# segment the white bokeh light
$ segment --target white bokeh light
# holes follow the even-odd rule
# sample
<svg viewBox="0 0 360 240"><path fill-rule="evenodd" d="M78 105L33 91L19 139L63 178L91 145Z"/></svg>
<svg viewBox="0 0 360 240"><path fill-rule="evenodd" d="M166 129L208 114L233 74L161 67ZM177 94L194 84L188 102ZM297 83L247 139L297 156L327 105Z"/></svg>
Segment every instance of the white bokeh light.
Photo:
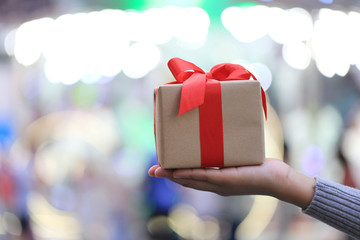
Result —
<svg viewBox="0 0 360 240"><path fill-rule="evenodd" d="M221 17L222 25L223 23L224 27L232 33L233 29L236 29L238 26L238 22L236 21L236 17L241 15L243 14L245 10L243 8L237 7L228 7L222 12Z"/></svg>
<svg viewBox="0 0 360 240"><path fill-rule="evenodd" d="M295 42L297 43L293 43L287 44L283 46L282 55L287 64L296 69L302 70L306 69L309 65L311 60L311 51L309 47L305 44L302 42Z"/></svg>
<svg viewBox="0 0 360 240"><path fill-rule="evenodd" d="M332 67L331 62L330 63L326 57L325 57L322 59L321 57L317 57L316 60L316 66L320 73L325 76L329 78L332 78L336 73L334 68Z"/></svg>
<svg viewBox="0 0 360 240"><path fill-rule="evenodd" d="M349 44L351 49L350 62L352 64L356 64L356 66L360 71L360 31L353 30L356 29L360 26L360 13L356 12L351 12L348 14L349 22L349 33L351 34L349 38L348 39L350 43Z"/></svg>
<svg viewBox="0 0 360 240"><path fill-rule="evenodd" d="M226 28L230 31L235 38L242 42L252 42L266 35L268 30L268 23L267 19L269 14L268 7L260 5L244 9L239 7L230 7L224 10L221 15L221 19L224 26Z"/></svg>
<svg viewBox="0 0 360 240"><path fill-rule="evenodd" d="M130 11L126 12L126 22L125 31L129 36L132 41L140 41L144 39L144 33L146 33L145 25L144 23L145 19L143 14L139 12L133 11Z"/></svg>
<svg viewBox="0 0 360 240"><path fill-rule="evenodd" d="M71 61L65 62L47 61L44 66L44 70L46 78L52 83L62 83L66 85L71 85L75 83L81 79L83 75L81 71L74 62Z"/></svg>
<svg viewBox="0 0 360 240"><path fill-rule="evenodd" d="M160 61L160 50L154 45L146 43L136 43L131 45L128 51L123 71L128 77L136 79L143 77L156 67Z"/></svg>
<svg viewBox="0 0 360 240"><path fill-rule="evenodd" d="M351 43L349 39L350 33L352 30L349 29L349 21L348 17L344 12L327 9L321 9L319 13L319 18L314 25L314 34L312 40L312 46L316 63L318 69L324 76L331 77L337 74L341 76L345 76L349 70L351 62Z"/></svg>
<svg viewBox="0 0 360 240"><path fill-rule="evenodd" d="M128 48L130 40L128 36L123 32L123 28L120 27L123 22L125 18L124 14L120 11L114 10L101 11L102 17L101 16L102 22L98 24L97 35L96 37L94 36L97 41L93 40L91 47L95 49L93 58L93 64L97 72L107 77L112 77L120 73L123 67L125 59L125 55ZM89 31L91 31L91 26L89 26ZM93 21L97 21L96 17Z"/></svg>
<svg viewBox="0 0 360 240"><path fill-rule="evenodd" d="M143 13L144 15L144 37L141 41L148 42L154 44L163 44L171 40L173 33L174 32L170 31L171 27L170 23L171 21L166 14L166 9L162 8L152 8L147 10Z"/></svg>
<svg viewBox="0 0 360 240"><path fill-rule="evenodd" d="M50 29L54 19L48 18L42 18L40 19L34 20L27 22L23 24L16 30L14 50L14 54L17 61L21 64L28 66L33 64L39 59L41 55L44 36L49 28Z"/></svg>
<svg viewBox="0 0 360 240"><path fill-rule="evenodd" d="M209 15L202 9L198 7L183 8L172 6L167 6L160 8L151 8L143 12L107 9L85 13L67 14L61 16L56 19L48 18L42 18L26 22L7 34L4 43L5 50L9 56L14 55L15 59L22 65L29 66L35 63L43 56L45 64L44 69L46 76L50 77L49 81L71 84L82 79L88 83L96 83L102 76L111 79L126 68L126 75L133 78L139 78L145 75L154 68L150 63L159 62L160 56L158 45L164 44L175 38L180 47L191 49L196 49L203 46L208 35L210 24ZM300 8L286 9L259 5L246 8L234 7L226 8L221 15L222 24L237 40L247 43L253 42L267 35L275 42L283 45L282 57L293 68L302 70L306 69L313 57L319 72L328 78L335 75L344 76L348 73L351 65L355 65L360 71L360 32L356 30L360 24L360 13L355 11L347 13L328 9L320 9L317 15ZM140 46L148 46L142 56L136 49ZM129 56L129 51L136 54ZM312 14L316 20L314 24ZM61 73L65 70L69 73ZM137 61L133 59L142 59Z"/></svg>
<svg viewBox="0 0 360 240"><path fill-rule="evenodd" d="M270 18L266 19L268 20L270 25L269 35L274 41L282 44L295 42L308 40L311 38L313 29L312 17L307 11L301 8L296 8L285 10L278 8L270 8Z"/></svg>
<svg viewBox="0 0 360 240"><path fill-rule="evenodd" d="M303 41L308 40L311 38L313 27L311 15L305 9L299 8L295 8L287 10L275 7L271 8L261 5L246 8L234 7L229 7L222 12L221 18L223 26L232 33L235 38L242 42L246 42L248 43L253 42L268 34L274 41L282 44L297 41Z"/></svg>
<svg viewBox="0 0 360 240"><path fill-rule="evenodd" d="M16 35L16 29L14 29L7 33L4 41L4 47L6 52L9 56L13 56L14 54L15 43Z"/></svg>
<svg viewBox="0 0 360 240"><path fill-rule="evenodd" d="M264 91L267 91L270 86L271 86L272 80L272 74L270 69L265 64L261 63L252 63L254 64L246 65L242 65L253 74L261 84L262 87Z"/></svg>
<svg viewBox="0 0 360 240"><path fill-rule="evenodd" d="M192 7L188 8L182 9L181 18L174 27L178 30L175 33L175 37L185 42L196 43L203 42L206 38L208 34L208 29L210 25L210 19L206 11L200 8L196 7Z"/></svg>
<svg viewBox="0 0 360 240"><path fill-rule="evenodd" d="M14 51L16 60L20 63L27 66L33 64L42 56L44 60L44 73L48 80L53 83L73 84L80 80L89 84L96 83L105 77L111 79L122 71L131 78L140 78L156 67L160 60L160 50L155 45L165 44L175 37L180 40L180 43L196 45L203 44L207 37L210 24L210 19L206 11L197 7L181 8L173 6L169 6L161 8L152 8L142 12L107 9L85 13L65 14L55 19L47 18L27 22L7 35L5 46L10 57Z"/></svg>

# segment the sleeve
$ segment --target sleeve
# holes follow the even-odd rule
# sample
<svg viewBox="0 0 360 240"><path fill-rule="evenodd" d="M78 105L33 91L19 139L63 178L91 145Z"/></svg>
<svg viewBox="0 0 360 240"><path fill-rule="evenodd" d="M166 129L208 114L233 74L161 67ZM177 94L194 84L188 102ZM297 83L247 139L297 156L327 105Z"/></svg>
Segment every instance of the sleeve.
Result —
<svg viewBox="0 0 360 240"><path fill-rule="evenodd" d="M303 212L308 215L317 219L355 238L360 239L360 190L335 183L319 178L317 178L315 189L315 193L311 203Z"/></svg>

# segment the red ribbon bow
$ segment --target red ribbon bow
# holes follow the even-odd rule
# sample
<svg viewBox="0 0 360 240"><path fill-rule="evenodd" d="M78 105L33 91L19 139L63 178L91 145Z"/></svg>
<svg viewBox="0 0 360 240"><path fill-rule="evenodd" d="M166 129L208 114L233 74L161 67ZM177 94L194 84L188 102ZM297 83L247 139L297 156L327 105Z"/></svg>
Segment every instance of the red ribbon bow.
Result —
<svg viewBox="0 0 360 240"><path fill-rule="evenodd" d="M176 80L176 82L171 83L182 83L182 88L179 112L179 115L204 104L205 95L206 82L235 80L250 80L251 76L255 80L257 80L255 76L241 65L228 63L224 63L216 65L207 73L193 63L177 58L172 58L168 63L169 68ZM266 94L261 86L262 104L266 120L267 118Z"/></svg>

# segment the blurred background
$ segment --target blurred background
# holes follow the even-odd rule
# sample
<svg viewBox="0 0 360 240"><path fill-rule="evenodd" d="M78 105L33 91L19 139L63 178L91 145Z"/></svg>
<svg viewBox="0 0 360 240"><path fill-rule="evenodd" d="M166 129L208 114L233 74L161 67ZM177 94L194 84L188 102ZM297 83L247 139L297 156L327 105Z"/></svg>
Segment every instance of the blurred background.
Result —
<svg viewBox="0 0 360 240"><path fill-rule="evenodd" d="M257 76L267 93L272 106L279 117L285 140L274 144L285 146L284 160L297 170L312 176L318 176L355 187L360 185L360 147L360 114L359 110L360 64L360 2L355 0L247 1L161 0L155 1L132 0L0 0L0 239L65 239L156 240L187 239L191 240L274 239L348 239L344 234L302 214L300 209L269 197L253 196L220 197L214 194L186 189L165 180L147 177L147 169L156 162L153 130L153 88L174 80L167 68L167 61L174 56L193 62L208 72L214 64L229 62L242 64Z"/></svg>

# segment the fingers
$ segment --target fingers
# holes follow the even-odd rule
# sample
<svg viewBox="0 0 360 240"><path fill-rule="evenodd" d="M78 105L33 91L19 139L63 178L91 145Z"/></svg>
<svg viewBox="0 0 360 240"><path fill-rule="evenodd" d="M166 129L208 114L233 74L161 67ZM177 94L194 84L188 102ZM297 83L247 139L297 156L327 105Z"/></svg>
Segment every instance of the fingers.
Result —
<svg viewBox="0 0 360 240"><path fill-rule="evenodd" d="M200 181L204 181L213 183L217 183L221 173L218 169L178 169L173 172L173 177L176 179L191 179Z"/></svg>
<svg viewBox="0 0 360 240"><path fill-rule="evenodd" d="M152 177L155 177L155 170L159 167L161 167L159 165L155 165L151 167L148 171L148 175Z"/></svg>
<svg viewBox="0 0 360 240"><path fill-rule="evenodd" d="M166 178L172 178L173 176L173 170L166 169L162 168L158 165L153 165L148 171L149 176L155 177Z"/></svg>
<svg viewBox="0 0 360 240"><path fill-rule="evenodd" d="M155 177L157 177L168 178L172 180L177 179L189 179L198 181L202 181L209 182L215 184L221 184L227 176L226 175L222 170L216 169L181 169L171 170L162 168L158 165L155 165L150 168L148 172L150 176Z"/></svg>
<svg viewBox="0 0 360 240"><path fill-rule="evenodd" d="M155 172L155 177L168 178L172 178L173 176L173 170L166 169L159 167L158 168L157 167L155 171L154 174Z"/></svg>
<svg viewBox="0 0 360 240"><path fill-rule="evenodd" d="M158 166L150 168L149 172L150 176L168 178L173 181L178 180L186 179L196 181L207 182L215 185L222 186L227 185L225 186L235 185L233 186L249 185L255 182L253 181L259 178L256 173L262 173L258 170L259 166L246 166L235 168L223 168L219 169L207 168L185 169L176 169L172 170L164 169ZM262 177L262 175L259 176Z"/></svg>
<svg viewBox="0 0 360 240"><path fill-rule="evenodd" d="M208 182L208 177L206 172L205 169L184 169L178 170L180 169L173 170L165 169L158 166L154 168L154 176L156 177L167 178L175 182L187 187L190 187L198 189L202 189L206 188L207 189L212 184L209 180ZM179 172L181 173L176 173Z"/></svg>
<svg viewBox="0 0 360 240"><path fill-rule="evenodd" d="M171 170L162 168L158 165L154 165L148 170L148 174L153 177L172 178L179 178L177 179L190 178L195 180L199 180L206 181L208 178L206 173L204 170L206 169L183 169Z"/></svg>
<svg viewBox="0 0 360 240"><path fill-rule="evenodd" d="M219 195L223 195L221 191L221 190L220 186L209 182L197 180L189 179L177 179L173 178L169 180L171 180L185 187L194 189L198 190L203 191L213 192L219 194Z"/></svg>
<svg viewBox="0 0 360 240"><path fill-rule="evenodd" d="M192 188L197 190L214 192L215 193L222 195L221 189L218 185L206 180L208 179L207 174L207 169L183 169L171 170L162 168L158 165L155 165L150 168L148 172L150 176L155 177L167 178L174 182L179 184L185 187ZM216 170L213 169L215 173Z"/></svg>

